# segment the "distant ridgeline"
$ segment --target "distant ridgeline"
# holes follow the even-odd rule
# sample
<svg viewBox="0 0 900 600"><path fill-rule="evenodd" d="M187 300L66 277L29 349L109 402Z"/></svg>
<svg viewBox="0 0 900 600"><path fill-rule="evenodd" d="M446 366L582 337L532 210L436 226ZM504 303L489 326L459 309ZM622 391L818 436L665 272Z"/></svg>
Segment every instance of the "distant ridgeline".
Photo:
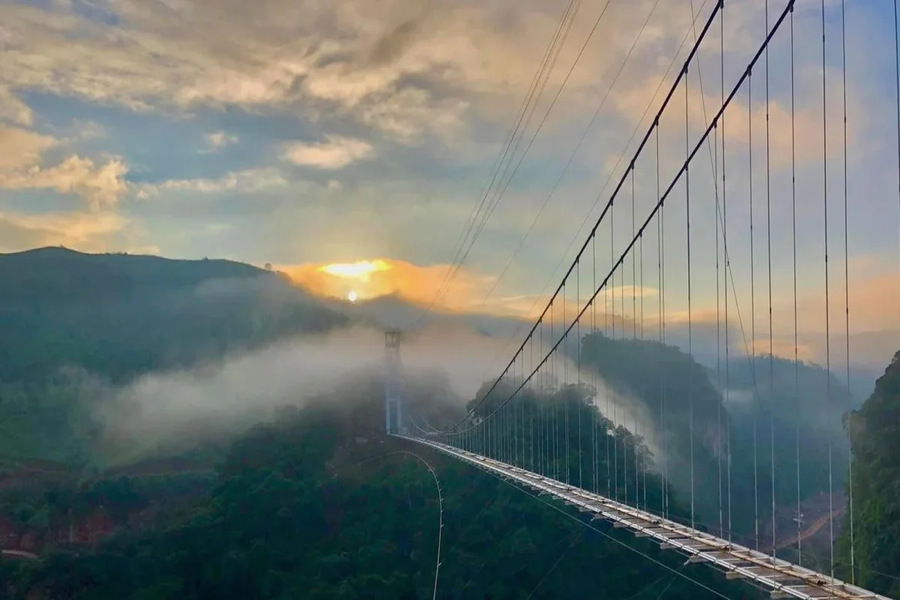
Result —
<svg viewBox="0 0 900 600"><path fill-rule="evenodd" d="M41 380L63 366L78 366L120 381L138 373L162 368L181 367L243 347L252 347L279 337L305 331L322 331L344 320L276 274L245 264L224 260L173 260L156 257L115 254L84 254L60 248L47 248L0 256L0 340L0 381Z"/></svg>
<svg viewBox="0 0 900 600"><path fill-rule="evenodd" d="M844 410L836 404L827 405L825 391L827 376L822 368L800 363L795 387L795 363L774 357L772 364L773 379L770 387L768 355L751 362L748 357L733 358L728 365L727 388L724 363L718 373L703 366L675 346L634 339L616 340L597 332L584 337L580 361L584 368L595 368L602 378L598 392L602 404L608 393L626 405L637 403L643 416L643 427L653 427L649 436L669 458L669 476L683 502L690 494L691 403L693 407L694 472L698 520L711 531L718 530L718 492L722 468L721 493L727 511L727 456L731 455L732 526L734 533L746 535L754 532L754 494L758 495L760 519L771 514L771 441L774 437L776 501L779 506L796 506L797 497L796 476L796 437L799 422L802 452L801 500L828 489L828 438L832 439L836 490L844 485L847 462L847 446L841 423ZM847 398L847 390L833 377L831 383L833 398ZM754 453L754 421L757 430L756 449Z"/></svg>

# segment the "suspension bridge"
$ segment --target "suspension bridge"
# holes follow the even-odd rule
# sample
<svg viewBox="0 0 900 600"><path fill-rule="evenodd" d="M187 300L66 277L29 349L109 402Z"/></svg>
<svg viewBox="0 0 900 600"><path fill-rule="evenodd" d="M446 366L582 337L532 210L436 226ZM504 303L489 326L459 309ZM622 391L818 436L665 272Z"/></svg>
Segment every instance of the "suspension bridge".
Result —
<svg viewBox="0 0 900 600"><path fill-rule="evenodd" d="M836 577L834 482L844 476L853 442L829 432L823 446L806 447L801 404L809 402L837 413L851 410L849 394L835 383L839 374L850 380L850 223L854 215L848 154L847 9L844 2L765 2L764 29L728 36L726 1L701 5L684 39L684 62L672 61L653 113L650 104L638 124L650 123L631 151L620 156L622 168L597 197L601 210L542 310L526 330L503 370L481 391L460 420L435 426L403 404L400 332L387 333L386 433L431 449L498 476L686 556L688 562L703 563L782 598L885 598L854 585L860 566L854 553L852 484L849 500L849 582ZM796 430L790 445L776 443L776 409L759 410L752 417L752 457L735 455L733 364L743 358L749 366L753 403L765 396L775 403L775 354L794 365ZM801 487L808 477L803 460L827 465L829 556L814 570L803 566ZM459 243L449 279L461 265L520 164L514 160L519 124L534 111L524 102L487 189ZM801 352L799 320L821 320L827 381L816 398L803 398L798 384ZM900 42L895 21L892 51L896 68L896 102L872 119L880 130L896 126L897 163L890 172L892 193L871 201L896 205L900 166ZM796 541L778 539L776 519L784 487L795 493ZM816 257L820 282L814 311L797 294L809 288L810 273L798 268L798 252ZM680 358L701 355L716 367L690 374L669 368ZM819 68L796 73L800 47L806 56L818 52ZM787 294L787 319L776 318L772 296ZM553 43L568 30L576 10L570 3ZM792 561L777 556L785 546L793 550ZM832 341L840 327L846 336L843 345ZM753 507L743 532L737 521ZM775 346L779 334L788 341L786 350ZM714 351L703 341L715 335ZM872 224L854 223L862 232Z"/></svg>

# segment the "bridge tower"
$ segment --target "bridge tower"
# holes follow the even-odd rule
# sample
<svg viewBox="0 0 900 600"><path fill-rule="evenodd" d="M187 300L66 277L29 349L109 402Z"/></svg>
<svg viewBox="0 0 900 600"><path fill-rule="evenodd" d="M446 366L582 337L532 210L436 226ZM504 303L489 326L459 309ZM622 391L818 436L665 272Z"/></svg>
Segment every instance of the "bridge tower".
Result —
<svg viewBox="0 0 900 600"><path fill-rule="evenodd" d="M406 433L403 423L402 406L402 395L403 391L402 378L402 367L400 353L401 332L397 330L387 330L385 334L385 423L386 433Z"/></svg>

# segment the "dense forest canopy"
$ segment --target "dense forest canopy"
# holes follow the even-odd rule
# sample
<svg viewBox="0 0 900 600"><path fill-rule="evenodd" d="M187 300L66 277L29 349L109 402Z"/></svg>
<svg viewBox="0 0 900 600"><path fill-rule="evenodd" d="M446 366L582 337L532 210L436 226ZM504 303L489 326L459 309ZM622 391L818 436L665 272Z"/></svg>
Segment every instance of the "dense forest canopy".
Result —
<svg viewBox="0 0 900 600"><path fill-rule="evenodd" d="M278 425L257 426L231 446L212 480L168 481L170 495L195 499L158 518L154 530L122 532L89 553L58 551L40 563L0 562L0 580L13 598L33 597L110 599L213 598L431 598L437 538L438 497L431 475L417 461L397 452L404 444L377 436L374 429L347 428L348 413L331 407L312 407L285 417ZM444 499L443 547L438 598L559 598L586 595L601 598L649 597L666 589L667 598L713 598L714 594L675 573L679 573L732 598L751 597L750 590L697 565L685 567L682 560L600 523L594 531L578 523L577 513L566 515L501 480L430 452L413 449L436 468ZM55 520L89 496L100 494L113 513L148 504L154 495L129 479L72 490L50 488L29 503ZM619 542L634 546L651 559L642 558Z"/></svg>
<svg viewBox="0 0 900 600"><path fill-rule="evenodd" d="M898 351L882 377L877 380L874 392L861 408L849 414L849 425L853 442L853 487L852 492L854 527L853 552L853 569L851 569L849 521L841 542L842 569L848 578L854 570L858 581L862 585L893 597L900 597L900 353Z"/></svg>
<svg viewBox="0 0 900 600"><path fill-rule="evenodd" d="M615 339L599 332L585 336L581 354L581 365L594 368L603 379L597 391L602 403L608 395L620 403L636 403L659 447L665 448L672 483L683 496L689 494L692 448L698 520L714 532L719 529L719 497L732 515L734 534L746 536L755 531L755 518L766 524L771 514L772 476L774 462L776 504L794 507L800 501L829 490L830 484L839 489L845 480L848 450L842 426L842 407L826 403L826 376L823 369L813 366L773 358L770 379L768 357L734 359L729 369L728 388L722 372L704 367L678 347L639 339ZM848 398L847 390L832 377L832 389L835 398ZM800 489L796 483L798 434L802 452L800 459L802 474ZM832 444L832 484L829 483L829 440ZM719 477L726 462L730 461L731 477Z"/></svg>

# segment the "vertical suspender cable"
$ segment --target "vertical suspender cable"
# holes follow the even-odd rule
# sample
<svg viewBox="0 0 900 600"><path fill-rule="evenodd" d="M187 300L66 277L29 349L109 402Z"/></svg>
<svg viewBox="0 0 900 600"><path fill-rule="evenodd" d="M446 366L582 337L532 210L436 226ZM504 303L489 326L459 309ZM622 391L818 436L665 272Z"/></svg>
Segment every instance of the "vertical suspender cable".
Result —
<svg viewBox="0 0 900 600"><path fill-rule="evenodd" d="M757 415L759 400L755 374L756 349L755 344L756 338L755 321L755 264L753 214L753 140L752 75L748 79L748 125L749 203L750 255L751 303L750 317L751 323L751 354L750 359L753 382L753 408L752 412L753 420L752 430L753 438L754 492L754 537L755 549L759 551L759 488L758 465L758 432Z"/></svg>
<svg viewBox="0 0 900 600"><path fill-rule="evenodd" d="M624 435L625 431L625 414L623 410L622 416L616 419L616 423L622 423L622 465L623 469L622 474L622 487L625 494L625 503L628 504L628 438ZM619 318L621 319L619 330L622 342L620 347L625 348L625 262L624 260L618 265L619 273L619 279L621 282L619 289L619 304L622 308L622 313Z"/></svg>
<svg viewBox="0 0 900 600"><path fill-rule="evenodd" d="M515 455L517 466L524 467L524 409L525 389L523 388L519 393L518 412L514 413L515 417L515 422L514 426L516 434L515 436L516 444ZM524 352L520 352L520 382L524 382L525 379Z"/></svg>
<svg viewBox="0 0 900 600"><path fill-rule="evenodd" d="M631 282L632 294L632 328L633 340L637 341L637 314L636 293L637 289L636 284L636 253L631 252L632 272L632 278ZM634 453L635 467L634 471L635 485L635 507L639 506L638 438L638 433L637 410L634 413L634 431L632 448ZM632 238L636 233L635 204L636 200L635 195L635 170L634 163L632 163L631 170L631 178Z"/></svg>
<svg viewBox="0 0 900 600"><path fill-rule="evenodd" d="M726 143L725 114L723 113L721 119L722 149L722 163L721 167L722 183L722 202L724 266L726 274L730 268L730 263L727 240L727 211L726 176ZM731 540L732 530L732 498L731 493L732 487L731 472L732 468L731 445L730 418L726 411L726 446L727 490L727 530L729 542ZM726 280L724 295L724 312L725 328L724 332L725 368L725 392L726 406L730 409L730 369L728 285ZM721 87L722 103L724 106L724 12L723 10L720 23Z"/></svg>
<svg viewBox="0 0 900 600"><path fill-rule="evenodd" d="M626 505L628 501L628 448L629 450L628 438L623 438L623 477ZM621 268L621 273L622 284L621 288L622 298L622 336L623 348L626 348L625 344L626 340L625 323L626 312L625 303L625 265L623 261ZM635 228L634 189L634 163L630 165L631 193L632 238L634 237ZM631 438L632 442L632 449L634 449L634 442L636 433L636 429ZM634 319L634 313L632 313L633 331L636 323ZM634 257L632 253L632 266L634 269ZM632 292L634 287L634 282L632 278ZM625 415L623 412L623 425L625 421ZM633 307L635 298L633 294Z"/></svg>
<svg viewBox="0 0 900 600"><path fill-rule="evenodd" d="M591 366L592 396L591 414L592 420L592 473L593 491L595 494L599 493L598 477L597 436L597 412L598 408L596 400L597 396L597 383L596 372L597 368L596 363L598 358L596 354L597 339L596 324L596 307L595 300L591 299L591 339L594 347L593 362ZM596 231L592 231L591 236L592 262L592 290L596 290Z"/></svg>
<svg viewBox="0 0 900 600"><path fill-rule="evenodd" d="M500 444L500 461L510 463L509 446L510 429L508 424L510 403L503 403L500 408L498 429ZM507 374L506 379L508 385L514 385L513 381L514 377L514 366L513 371Z"/></svg>
<svg viewBox="0 0 900 600"><path fill-rule="evenodd" d="M825 7L824 0L821 0L822 48L822 106L823 110L822 123L823 143L822 147L823 157L823 196L824 238L825 304L826 356L826 405L832 409L831 380L830 334L830 297L828 251L828 200L827 139L827 108L826 85L826 36ZM834 580L834 557L833 478L832 435L829 431L828 438L829 494L830 575Z"/></svg>
<svg viewBox="0 0 900 600"><path fill-rule="evenodd" d="M644 364L646 364L646 347L644 329L644 295L642 292L640 304L640 327L642 347L642 353L644 356ZM641 461L642 467L641 473L643 489L643 502L645 512L648 508L647 501L647 485L646 478L647 466L644 454L643 452ZM639 241L640 267L640 284L642 291L644 288L644 256L643 231L641 231ZM645 397L644 393L641 397ZM644 390L647 390L645 385Z"/></svg>
<svg viewBox="0 0 900 600"><path fill-rule="evenodd" d="M609 429L611 412L611 395L612 391L608 382L608 378L604 378L604 386L606 398L606 412L604 416L606 445L607 489L607 497L613 497L612 476L610 456L610 441L611 433ZM608 347L612 337L610 334L610 318L611 310L609 300L609 288L604 286L604 335L606 339L604 345ZM610 247L611 265L612 263L613 229L613 220L611 217L610 222ZM610 213L612 218L613 213L612 210ZM594 289L597 289L595 284Z"/></svg>
<svg viewBox="0 0 900 600"><path fill-rule="evenodd" d="M625 348L626 333L625 329L626 325L625 284L625 264L623 259L617 267L619 271L621 284L619 289L620 293L621 318L620 334L622 343L619 347ZM625 494L625 501L627 505L628 481L627 483L628 445L628 439L625 435L625 415L623 410L621 419L623 434L622 442L623 470L623 490ZM617 424L619 424L619 418L617 418Z"/></svg>
<svg viewBox="0 0 900 600"><path fill-rule="evenodd" d="M552 430L553 467L554 479L559 480L558 440L558 421L557 390L554 370L555 356L550 360L551 370L550 372L551 376L550 382L552 403L551 408L551 415L553 423ZM553 305L551 302L550 334L549 343L551 346L555 343L554 332L554 322Z"/></svg>
<svg viewBox="0 0 900 600"><path fill-rule="evenodd" d="M494 419L487 417L490 413L490 408L491 404L488 402L488 409L485 411L485 415L483 416L487 430L488 446L488 457L494 458L493 450L494 444Z"/></svg>
<svg viewBox="0 0 900 600"><path fill-rule="evenodd" d="M686 183L687 195L686 201L687 223L687 280L688 316L688 344L689 354L693 359L692 350L692 291L690 227L690 184ZM690 422L691 432L690 439L691 475L691 518L692 528L695 524L695 492L694 473L695 469L694 462L694 393L693 380L689 380L689 389ZM702 68L698 54L698 60L697 71L701 104L704 120L707 119L703 87ZM688 137L687 131L688 121L688 105L685 109L686 131L686 156L689 156ZM718 191L716 171L713 167L713 180L717 197ZM690 5L692 20L696 19L693 0L691 0ZM692 30L695 40L697 39L696 28L692 21ZM684 172L689 183L689 168L687 166ZM711 148L707 142L707 150ZM711 167L713 159L710 155ZM718 218L715 222L718 226Z"/></svg>
<svg viewBox="0 0 900 600"><path fill-rule="evenodd" d="M556 405L556 382L554 379L554 371L553 364L556 362L553 356L550 360L550 396L553 400L550 406L550 417L552 420L551 431L553 438L550 446L553 456L553 462L551 463L553 468L553 478L559 481L559 418L557 417L558 409ZM553 304L551 301L550 306L550 338L548 342L552 348L555 341L553 334Z"/></svg>
<svg viewBox="0 0 900 600"><path fill-rule="evenodd" d="M794 11L792 6L790 14L790 45L791 67L791 146L792 230L793 264L793 310L794 356L794 385L796 409L796 433L795 437L796 485L797 506L796 511L798 564L802 566L801 509L801 475L800 452L800 425L801 419L800 408L799 385L798 334L797 274L796 181L796 147L795 104L795 53L794 30Z"/></svg>
<svg viewBox="0 0 900 600"><path fill-rule="evenodd" d="M545 468L547 453L547 444L544 437L544 405L547 399L545 386L547 379L547 372L546 368L542 367L538 376L538 394L537 398L538 404L538 465L539 473L543 475L547 475L547 469ZM540 330L538 334L538 356L544 356L544 320L542 317L538 322L538 326Z"/></svg>
<svg viewBox="0 0 900 600"><path fill-rule="evenodd" d="M521 421L522 459L522 467L525 468L526 464L530 465L530 461L525 460L529 449L525 446L530 446L531 436L530 420L527 419L527 408L529 404L529 398L526 394L527 389L523 389L521 416ZM533 366L533 336L529 334L529 365L527 373L531 373ZM524 352L523 354L523 381L525 381ZM529 421L527 428L529 435L525 436L526 426L526 420Z"/></svg>
<svg viewBox="0 0 900 600"><path fill-rule="evenodd" d="M510 464L515 464L517 442L516 433L516 398L520 392L515 392L506 407L506 423L505 427L507 443L506 462ZM514 364L512 376L510 378L514 389L518 386L517 382L516 369ZM520 352L517 358L522 357Z"/></svg>
<svg viewBox="0 0 900 600"><path fill-rule="evenodd" d="M841 0L842 57L843 123L843 200L844 222L845 310L845 373L847 389L847 403L846 410L852 410L850 387L850 348L849 307L849 248L848 188L847 129L847 75L846 52L846 24L845 1ZM853 430L852 423L848 423L848 492L850 573L852 585L856 583L855 570L854 507L853 502L854 493L853 486Z"/></svg>
<svg viewBox="0 0 900 600"><path fill-rule="evenodd" d="M668 518L669 510L669 449L668 444L669 440L668 429L668 391L667 387L668 379L667 375L668 365L664 360L662 375L663 407L663 453L665 457L663 465L663 475L665 483L664 490L664 516ZM665 239L665 205L663 201L659 212L661 267L661 320L662 342L664 346L667 342L666 331L666 259L665 250L666 246Z"/></svg>
<svg viewBox="0 0 900 600"><path fill-rule="evenodd" d="M503 444L501 447L503 451L503 462L512 463L512 458L511 454L512 448L511 439L512 429L509 425L509 418L512 406L512 402L507 402L500 411L500 433ZM510 385L515 385L515 366L513 366L513 372L506 377Z"/></svg>
<svg viewBox="0 0 900 600"><path fill-rule="evenodd" d="M578 463L578 486L583 489L582 466L582 406L583 402L581 380L581 349L582 343L580 321L580 317L578 317L576 325L577 379L577 384L576 389L577 393L576 400L577 415ZM580 311L580 260L576 264L576 306Z"/></svg>
<svg viewBox="0 0 900 600"><path fill-rule="evenodd" d="M767 249L768 271L768 312L769 334L769 409L770 443L771 497L771 525L773 558L776 554L776 475L774 419L774 332L773 328L772 279L771 213L771 169L770 136L769 49L767 44L765 57L766 99L766 192L767 216ZM767 32L769 25L769 0L766 0L765 13Z"/></svg>
<svg viewBox="0 0 900 600"><path fill-rule="evenodd" d="M509 404L502 402L502 395L500 399L501 402L498 415L499 419L498 424L499 455L498 460L502 462L509 462L508 453L508 434L509 430L506 422L507 418ZM514 368L506 374L505 379L508 386L513 385L512 382Z"/></svg>
<svg viewBox="0 0 900 600"><path fill-rule="evenodd" d="M534 446L535 442L534 429L534 417L535 407L533 403L531 403L531 407L530 414L528 418L528 445L529 461L528 459L529 469L533 472L537 472L534 462ZM534 337L530 337L529 350L529 371L533 370L534 362ZM534 390L534 384L532 384L532 390Z"/></svg>
<svg viewBox="0 0 900 600"><path fill-rule="evenodd" d="M900 203L900 29L898 13L898 0L894 0L894 25L895 47L895 75L896 97L897 145L897 156L898 162L897 166L898 178L898 203Z"/></svg>
<svg viewBox="0 0 900 600"><path fill-rule="evenodd" d="M664 367L662 346L664 342L663 325L663 296L662 292L663 286L662 249L662 213L657 220L657 257L659 298L658 303L658 332L660 348L658 364L659 374L659 423L663 444L665 443L664 382ZM657 203L660 198L660 163L659 140L659 122L656 120L655 127L656 160L656 181ZM667 513L665 501L666 489L665 466L666 456L663 450L663 465L660 490L661 512L663 516Z"/></svg>
<svg viewBox="0 0 900 600"><path fill-rule="evenodd" d="M691 221L690 212L690 170L688 165L685 170L686 224L687 272L688 336L688 354L693 359L692 334L692 308L691 285L691 232L690 225ZM695 483L694 460L694 407L693 378L689 378L688 384L689 406L690 450L690 492L691 514L691 528L695 527ZM689 78L686 65L685 70L685 156L687 161L689 154Z"/></svg>
<svg viewBox="0 0 900 600"><path fill-rule="evenodd" d="M547 362L547 375L548 413L547 417L548 453L548 467L550 471L549 476L555 479L558 478L556 458L556 413L557 409L556 405L555 384L555 358L551 355ZM552 347L554 343L554 306L551 302L549 328L547 341L548 347Z"/></svg>
<svg viewBox="0 0 900 600"><path fill-rule="evenodd" d="M546 371L545 367L541 367L538 382L538 453L537 453L539 473L546 475L547 471L545 467L547 450L545 439L545 430L544 407L546 400L546 393L545 386L546 376ZM543 347L543 317L539 321L539 356L543 356L544 352Z"/></svg>
<svg viewBox="0 0 900 600"><path fill-rule="evenodd" d="M716 382L720 395L722 390L721 363L721 315L720 296L721 298L719 235L719 222L718 165L719 159L718 142L719 138L718 127L718 121L714 121L714 175L716 192L714 210L715 231L716 273L716 339L717 343L716 362ZM722 464L723 446L722 401L717 402L717 445L719 537L724 538L723 485L723 471ZM724 99L724 81L722 81L723 90L722 94ZM724 35L723 28L720 32L720 37ZM720 24L722 18L720 14Z"/></svg>
<svg viewBox="0 0 900 600"><path fill-rule="evenodd" d="M720 305L721 289L721 278L719 238L719 220L717 214L714 218L715 224L715 239L716 293L716 377L717 391L721 394L722 388L721 365L721 309ZM724 450L722 415L722 400L717 401L717 447L718 483L717 487L718 497L719 537L724 538L723 485L723 477L722 458ZM714 136L715 152L715 159L714 176L718 179L718 133ZM718 195L716 195L714 211L718 213Z"/></svg>
<svg viewBox="0 0 900 600"><path fill-rule="evenodd" d="M631 283L632 293L632 329L633 339L637 340L636 290L636 260L635 253L631 252L632 272L632 279ZM631 212L632 238L636 233L635 204L635 170L634 163L632 163L631 170Z"/></svg>
<svg viewBox="0 0 900 600"><path fill-rule="evenodd" d="M623 410L621 413L620 420L622 427L622 448L623 470L622 484L626 505L628 501L628 440L626 426L626 415L623 405ZM621 278L620 296L621 302L621 328L620 326L621 342L620 347L625 348L626 333L625 329L626 323L626 317L625 296L624 292L625 286L625 264L623 260L619 267Z"/></svg>
<svg viewBox="0 0 900 600"><path fill-rule="evenodd" d="M561 359L563 362L563 370L564 376L562 389L563 393L564 426L565 478L566 484L570 483L570 454L569 447L570 441L569 418L569 409L568 370L568 361L565 350L565 339L567 336L567 327L568 327L566 307L567 281L564 280L563 292L562 323L563 332L561 334L562 345L560 346L561 350Z"/></svg>
<svg viewBox="0 0 900 600"><path fill-rule="evenodd" d="M611 389L612 397L612 407L613 415L612 424L613 430L612 434L613 452L613 484L614 498L618 501L618 406L617 395L614 386ZM610 208L610 257L611 271L614 283L615 277L614 272L616 267L614 251L614 234L615 230L614 226L615 204L613 203ZM615 349L616 333L616 295L614 287L610 292L612 313L611 314L611 326L612 330L610 340L612 342L611 347Z"/></svg>

